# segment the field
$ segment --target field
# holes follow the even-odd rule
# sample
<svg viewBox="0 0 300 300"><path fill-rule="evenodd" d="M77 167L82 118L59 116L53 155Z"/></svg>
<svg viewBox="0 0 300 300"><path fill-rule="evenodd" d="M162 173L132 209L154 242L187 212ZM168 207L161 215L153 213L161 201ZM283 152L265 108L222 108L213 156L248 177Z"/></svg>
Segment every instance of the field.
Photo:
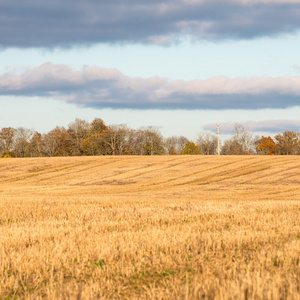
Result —
<svg viewBox="0 0 300 300"><path fill-rule="evenodd" d="M280 157L244 156L177 156L129 157L77 157L55 158L0 159L0 299L98 299L300 299L300 158L293 156Z"/></svg>

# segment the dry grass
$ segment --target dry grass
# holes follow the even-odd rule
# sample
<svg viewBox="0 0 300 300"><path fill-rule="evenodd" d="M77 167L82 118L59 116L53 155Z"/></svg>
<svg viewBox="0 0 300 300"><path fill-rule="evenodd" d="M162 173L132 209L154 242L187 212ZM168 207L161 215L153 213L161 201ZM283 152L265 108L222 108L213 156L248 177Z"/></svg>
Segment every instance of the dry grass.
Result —
<svg viewBox="0 0 300 300"><path fill-rule="evenodd" d="M29 299L47 298L52 299L127 299L300 299L300 159L296 157L199 157L187 156L165 157L101 157L21 159L0 159L0 299L24 298Z"/></svg>

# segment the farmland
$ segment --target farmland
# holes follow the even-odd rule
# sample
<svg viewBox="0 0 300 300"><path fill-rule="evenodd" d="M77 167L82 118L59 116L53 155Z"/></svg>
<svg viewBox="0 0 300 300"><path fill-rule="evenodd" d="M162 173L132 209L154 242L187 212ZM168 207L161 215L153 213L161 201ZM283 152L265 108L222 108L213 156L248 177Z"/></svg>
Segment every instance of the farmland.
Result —
<svg viewBox="0 0 300 300"><path fill-rule="evenodd" d="M80 157L0 159L0 299L36 299L40 298L57 299L240 299L300 299L300 159L296 156L157 156L151 157L141 156Z"/></svg>

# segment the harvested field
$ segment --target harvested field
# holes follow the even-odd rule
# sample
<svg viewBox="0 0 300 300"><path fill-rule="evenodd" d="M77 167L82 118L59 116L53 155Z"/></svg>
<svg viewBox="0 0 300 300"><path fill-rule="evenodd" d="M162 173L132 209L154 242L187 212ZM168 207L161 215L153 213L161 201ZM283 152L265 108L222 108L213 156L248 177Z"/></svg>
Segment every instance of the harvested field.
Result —
<svg viewBox="0 0 300 300"><path fill-rule="evenodd" d="M295 156L219 156L168 156L146 157L127 156L123 157L77 157L53 158L0 159L0 299L36 299L40 298L59 299L300 299L300 158Z"/></svg>

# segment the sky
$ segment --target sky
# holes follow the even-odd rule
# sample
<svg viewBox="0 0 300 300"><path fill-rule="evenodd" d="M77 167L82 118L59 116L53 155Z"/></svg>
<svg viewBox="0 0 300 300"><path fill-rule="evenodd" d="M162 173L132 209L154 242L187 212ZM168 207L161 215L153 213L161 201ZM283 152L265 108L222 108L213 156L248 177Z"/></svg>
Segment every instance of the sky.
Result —
<svg viewBox="0 0 300 300"><path fill-rule="evenodd" d="M288 130L300 131L300 0L169 0L163 1L127 0L63 0L0 0L0 127L26 127L45 133L58 126L66 127L78 117L90 122L95 118L102 118L107 125L126 124L132 128L151 126L158 128L164 136L183 135L194 141L201 132L216 133L216 124L220 123L221 137L225 138L232 133L234 124L239 123L259 135L273 135Z"/></svg>

